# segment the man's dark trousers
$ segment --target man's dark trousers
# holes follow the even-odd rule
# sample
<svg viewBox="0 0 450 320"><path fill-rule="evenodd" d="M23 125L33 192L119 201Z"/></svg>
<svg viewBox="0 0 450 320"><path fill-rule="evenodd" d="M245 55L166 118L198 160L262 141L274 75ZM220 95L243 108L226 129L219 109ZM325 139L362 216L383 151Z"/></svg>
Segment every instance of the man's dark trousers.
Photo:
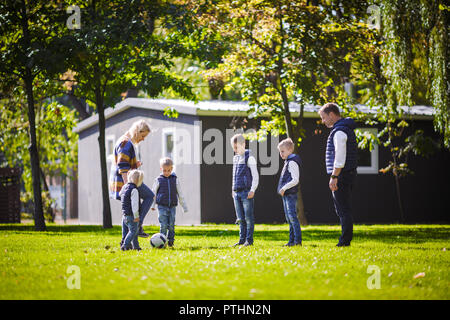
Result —
<svg viewBox="0 0 450 320"><path fill-rule="evenodd" d="M338 190L332 192L332 195L336 213L340 219L340 221L342 232L341 236L340 236L338 245L350 245L353 235L353 221L351 201L351 195L353 187L356 177L356 169L346 171L342 171L339 175L337 184Z"/></svg>

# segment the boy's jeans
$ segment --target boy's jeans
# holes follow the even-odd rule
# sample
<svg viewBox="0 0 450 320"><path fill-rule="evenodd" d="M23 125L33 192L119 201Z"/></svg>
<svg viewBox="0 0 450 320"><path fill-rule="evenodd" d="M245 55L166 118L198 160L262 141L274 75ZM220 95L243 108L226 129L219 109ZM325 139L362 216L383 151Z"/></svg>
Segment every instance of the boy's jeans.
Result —
<svg viewBox="0 0 450 320"><path fill-rule="evenodd" d="M138 236L138 227L139 223L138 222L134 222L134 216L123 216L122 223L122 247L126 249L132 248L135 249L141 248L139 247Z"/></svg>
<svg viewBox="0 0 450 320"><path fill-rule="evenodd" d="M233 198L237 217L240 221L240 226L239 237L240 235L239 243L243 245L246 241L250 244L253 244L254 222L254 198L248 200L247 198L249 191L236 191Z"/></svg>
<svg viewBox="0 0 450 320"><path fill-rule="evenodd" d="M342 171L339 176L337 186L338 186L338 190L332 192L332 195L336 213L339 217L342 231L341 235L339 239L339 244L349 245L352 239L353 233L353 222L351 200L351 194L353 186L356 176L356 170L352 170L350 171Z"/></svg>
<svg viewBox="0 0 450 320"><path fill-rule="evenodd" d="M160 233L161 233L167 236L168 241L173 242L174 240L175 233L174 228L175 225L176 207L171 207L160 205L158 205L158 209L159 213L158 217L160 224ZM167 234L167 230L169 231L168 236Z"/></svg>
<svg viewBox="0 0 450 320"><path fill-rule="evenodd" d="M142 227L144 219L148 212L150 208L153 201L155 195L153 193L150 188L143 183L140 187L137 188L139 193L139 196L142 201L140 204L139 217L139 227L138 231L139 231L143 232Z"/></svg>
<svg viewBox="0 0 450 320"><path fill-rule="evenodd" d="M285 215L286 219L289 224L289 244L301 244L302 240L300 224L297 215L297 192L292 194L288 194L283 196L282 198Z"/></svg>

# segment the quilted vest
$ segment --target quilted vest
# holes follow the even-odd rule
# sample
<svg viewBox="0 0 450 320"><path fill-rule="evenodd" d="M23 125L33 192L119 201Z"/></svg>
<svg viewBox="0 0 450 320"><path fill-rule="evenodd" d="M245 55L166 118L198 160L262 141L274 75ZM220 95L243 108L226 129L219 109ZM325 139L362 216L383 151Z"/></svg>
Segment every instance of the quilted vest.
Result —
<svg viewBox="0 0 450 320"><path fill-rule="evenodd" d="M245 150L244 155L245 159L244 163L238 163L239 155L235 155L233 159L233 170L234 174L233 187L233 191L239 191L246 190L246 191L250 190L252 182L252 176L250 168L248 166L248 159L250 155L249 150Z"/></svg>
<svg viewBox="0 0 450 320"><path fill-rule="evenodd" d="M281 173L278 185L277 191L279 192L282 187L292 180L292 178L291 174L288 169L289 167L289 162L294 161L296 162L299 167L299 171L300 171L301 163L301 159L299 155L295 154L290 154L287 158L284 165L282 173ZM290 194L297 193L298 191L298 183L297 185L293 187L286 190L284 194Z"/></svg>
<svg viewBox="0 0 450 320"><path fill-rule="evenodd" d="M156 204L165 206L173 207L178 205L178 199L176 186L176 182L177 176L173 173L168 177L163 176L165 175L161 175L157 178L159 183L159 187L156 196Z"/></svg>
<svg viewBox="0 0 450 320"><path fill-rule="evenodd" d="M356 137L354 130L356 128L356 124L353 119L349 118L342 118L335 123L328 137L326 151L326 169L328 174L332 173L334 167L335 153L335 148L333 140L334 136L337 131L342 131L347 134L346 151L346 160L344 168L341 170L346 171L352 170L357 168L358 155Z"/></svg>
<svg viewBox="0 0 450 320"><path fill-rule="evenodd" d="M131 194L132 190L137 188L137 186L133 183L128 183L123 186L122 191L121 201L122 213L127 216L133 215L131 204Z"/></svg>

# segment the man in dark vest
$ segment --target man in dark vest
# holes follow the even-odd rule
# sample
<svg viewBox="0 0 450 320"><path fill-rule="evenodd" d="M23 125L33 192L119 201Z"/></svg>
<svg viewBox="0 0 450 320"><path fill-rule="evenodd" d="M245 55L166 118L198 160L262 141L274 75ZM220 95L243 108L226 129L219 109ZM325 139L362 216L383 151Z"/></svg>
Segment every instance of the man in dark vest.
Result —
<svg viewBox="0 0 450 320"><path fill-rule="evenodd" d="M327 142L326 151L326 166L327 172L330 176L329 184L336 212L340 220L342 232L337 247L349 246L353 235L353 221L351 201L351 194L356 176L357 162L357 145L355 133L356 124L354 120L350 118L341 118L338 106L334 103L326 103L318 112L324 125L331 129Z"/></svg>

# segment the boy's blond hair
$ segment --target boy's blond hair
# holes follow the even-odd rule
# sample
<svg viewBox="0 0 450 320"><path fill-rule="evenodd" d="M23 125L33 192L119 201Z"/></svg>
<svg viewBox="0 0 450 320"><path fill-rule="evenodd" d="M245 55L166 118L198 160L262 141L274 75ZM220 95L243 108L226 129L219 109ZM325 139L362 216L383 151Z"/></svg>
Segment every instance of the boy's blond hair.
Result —
<svg viewBox="0 0 450 320"><path fill-rule="evenodd" d="M280 147L288 148L290 150L294 150L295 146L294 143L291 138L287 138L283 140L278 144L278 149L282 148Z"/></svg>
<svg viewBox="0 0 450 320"><path fill-rule="evenodd" d="M165 157L160 159L160 167L169 166L173 166L173 161L172 159L168 157Z"/></svg>
<svg viewBox="0 0 450 320"><path fill-rule="evenodd" d="M235 134L232 138L231 136L230 142L233 147L234 145L239 143L240 144L244 144L245 146L245 137L241 134Z"/></svg>
<svg viewBox="0 0 450 320"><path fill-rule="evenodd" d="M138 187L143 184L144 172L140 170L134 169L135 170L130 170L128 173L128 181L135 184Z"/></svg>

